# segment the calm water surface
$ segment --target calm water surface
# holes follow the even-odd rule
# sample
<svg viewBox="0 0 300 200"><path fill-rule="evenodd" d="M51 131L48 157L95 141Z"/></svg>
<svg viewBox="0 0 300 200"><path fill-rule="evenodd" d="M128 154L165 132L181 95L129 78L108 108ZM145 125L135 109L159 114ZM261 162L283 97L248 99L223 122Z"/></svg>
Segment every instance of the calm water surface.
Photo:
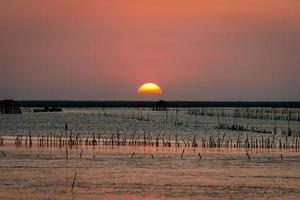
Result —
<svg viewBox="0 0 300 200"><path fill-rule="evenodd" d="M182 148L119 147L115 148L107 147L83 147L83 155L80 160L81 148L69 149L69 158L66 159L65 148L34 148L16 147L12 145L5 145L0 148L7 156L0 155L0 199L292 199L300 199L300 157L298 152L273 150L265 151L250 151L251 160L248 160L244 150L212 149L185 149L184 158L180 159ZM78 171L73 193L71 189L75 171ZM131 160L131 152L135 152L134 156ZM197 156L200 151L202 159ZM283 154L283 160L279 157Z"/></svg>
<svg viewBox="0 0 300 200"><path fill-rule="evenodd" d="M149 134L156 138L157 135L174 138L176 134L180 137L184 138L186 137L190 138L196 135L198 139L212 135L216 136L225 132L226 136L235 138L239 135L241 137L247 135L255 137L271 137L273 135L242 131L220 130L217 129L218 124L224 123L232 125L235 124L251 128L252 126L274 132L274 127L277 126L277 133L276 137L280 137L282 131L287 131L289 126L293 133L300 135L300 121L275 120L265 120L227 117L207 116L197 116L188 114L188 109L171 109L167 112L163 111L154 111L148 108L133 109L125 108L110 109L108 108L104 109L100 108L92 109L82 108L84 109L64 109L63 112L51 113L38 113L26 112L20 115L0 115L0 135L13 136L19 134L26 135L30 132L32 136L54 134L59 135L65 133L65 123L68 123L68 131L85 136L91 136L94 134L108 137L119 132L122 138L128 138L134 132L139 136L143 136L144 133ZM226 108L227 112L234 112L229 109Z"/></svg>
<svg viewBox="0 0 300 200"><path fill-rule="evenodd" d="M294 150L248 150L251 160L247 158L245 149L215 149L185 148L184 159L180 159L183 147L178 148L130 147L117 147L99 146L95 148L82 146L78 148L69 149L69 156L67 160L65 148L39 148L34 144L32 148L16 147L13 142L9 143L5 140L4 145L0 147L0 199L106 199L110 200L119 199L251 199L286 199L291 200L300 199L300 153ZM134 132L138 135L148 134L154 137L157 135L174 138L177 133L179 138L192 138L195 134L199 142L201 137L217 136L225 133L227 138L248 137L273 137L272 133L268 134L217 129L218 123L235 123L246 126L255 126L263 129L272 130L275 124L273 120L263 120L227 117L205 116L197 116L189 115L186 109L172 110L168 112L156 112L149 109L66 109L60 113L25 113L21 115L0 115L0 135L4 136L27 135L30 131L31 135L65 134L65 123L68 123L68 133L79 134L84 137L101 134L101 137L108 137L119 132L122 138L128 138ZM280 133L288 127L296 134L300 131L300 126L298 121L277 120L276 124L279 133L274 137L286 137ZM77 176L72 194L71 190L74 175L77 170ZM136 153L131 160L132 151ZM79 157L82 149L83 157ZM200 161L198 153L203 157ZM292 142L293 137L287 139Z"/></svg>

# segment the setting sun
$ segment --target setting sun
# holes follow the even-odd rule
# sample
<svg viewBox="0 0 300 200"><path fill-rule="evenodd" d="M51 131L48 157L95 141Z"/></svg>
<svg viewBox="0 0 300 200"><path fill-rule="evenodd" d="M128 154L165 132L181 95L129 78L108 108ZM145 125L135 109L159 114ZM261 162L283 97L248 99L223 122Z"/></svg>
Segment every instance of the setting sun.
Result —
<svg viewBox="0 0 300 200"><path fill-rule="evenodd" d="M162 94L162 90L161 89L157 84L153 83L144 83L146 84L141 85L138 90L137 92L140 93L157 94Z"/></svg>

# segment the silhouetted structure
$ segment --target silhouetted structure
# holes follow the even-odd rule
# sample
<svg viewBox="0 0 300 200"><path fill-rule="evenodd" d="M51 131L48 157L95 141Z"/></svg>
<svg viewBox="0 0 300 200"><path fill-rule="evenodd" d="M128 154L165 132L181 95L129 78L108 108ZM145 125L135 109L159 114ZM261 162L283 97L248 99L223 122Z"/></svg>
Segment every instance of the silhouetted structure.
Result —
<svg viewBox="0 0 300 200"><path fill-rule="evenodd" d="M154 111L166 111L167 107L167 105L165 101L161 100L157 102L156 102L154 107L153 108Z"/></svg>
<svg viewBox="0 0 300 200"><path fill-rule="evenodd" d="M0 102L0 110L1 114L22 114L22 112L20 108L16 102L12 100L4 100Z"/></svg>

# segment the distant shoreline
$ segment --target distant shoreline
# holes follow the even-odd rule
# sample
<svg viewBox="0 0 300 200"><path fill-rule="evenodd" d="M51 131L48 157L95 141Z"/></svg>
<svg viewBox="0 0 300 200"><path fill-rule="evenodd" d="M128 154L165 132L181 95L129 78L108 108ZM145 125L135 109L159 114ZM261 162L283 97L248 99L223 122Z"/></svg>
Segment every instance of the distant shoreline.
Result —
<svg viewBox="0 0 300 200"><path fill-rule="evenodd" d="M98 101L81 101L63 100L57 101L53 100L47 101L49 100L32 100L28 101L18 100L14 102L16 102L20 107L52 107L75 108L94 108L98 107L109 108L123 107L128 108L137 108L148 107L148 108L152 107L163 106L171 108L179 108L202 107L239 107L243 108L252 107L280 108L300 108L300 102L286 101L158 101Z"/></svg>

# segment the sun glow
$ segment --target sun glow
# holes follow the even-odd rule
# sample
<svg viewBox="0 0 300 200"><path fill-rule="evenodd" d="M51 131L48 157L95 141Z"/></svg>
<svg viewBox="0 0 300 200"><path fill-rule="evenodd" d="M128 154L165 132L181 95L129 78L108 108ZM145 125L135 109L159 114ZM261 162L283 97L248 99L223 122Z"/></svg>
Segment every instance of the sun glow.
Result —
<svg viewBox="0 0 300 200"><path fill-rule="evenodd" d="M157 94L162 94L162 90L161 89L157 84L153 83L146 83L142 85L141 85L137 91L139 93Z"/></svg>

